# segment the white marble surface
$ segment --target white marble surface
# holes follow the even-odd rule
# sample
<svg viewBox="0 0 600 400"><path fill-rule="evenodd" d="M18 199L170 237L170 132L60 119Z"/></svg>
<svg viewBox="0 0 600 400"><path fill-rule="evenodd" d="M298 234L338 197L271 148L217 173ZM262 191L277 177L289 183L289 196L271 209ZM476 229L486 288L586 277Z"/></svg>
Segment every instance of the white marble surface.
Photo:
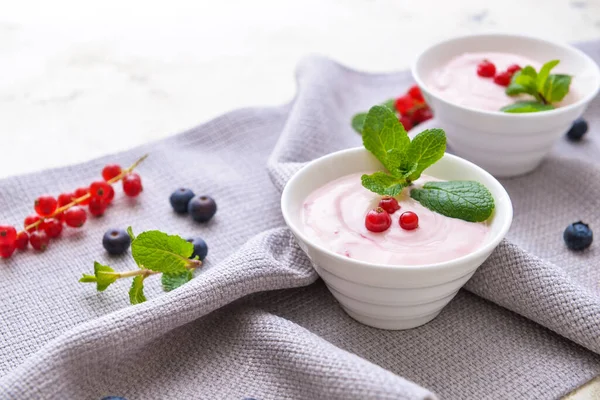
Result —
<svg viewBox="0 0 600 400"><path fill-rule="evenodd" d="M18 174L82 161L176 133L234 108L261 105L275 105L289 100L295 94L294 67L301 57L310 53L322 53L353 67L369 71L387 71L407 68L417 53L426 45L452 35L493 31L527 33L561 41L600 39L600 0L505 0L498 2L475 0L269 0L183 1L119 0L88 1L74 0L30 1L0 0L0 177ZM594 398L584 393L576 399Z"/></svg>

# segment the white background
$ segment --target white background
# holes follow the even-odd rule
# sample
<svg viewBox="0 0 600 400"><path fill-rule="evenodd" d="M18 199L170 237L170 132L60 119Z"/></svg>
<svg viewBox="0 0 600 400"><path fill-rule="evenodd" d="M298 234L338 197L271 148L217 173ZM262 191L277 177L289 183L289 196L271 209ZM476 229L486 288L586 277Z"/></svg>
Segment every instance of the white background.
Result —
<svg viewBox="0 0 600 400"><path fill-rule="evenodd" d="M425 46L451 35L489 31L507 31L533 34L560 41L573 41L600 38L600 0L504 0L500 1L468 0L310 0L194 1L104 0L99 2L58 0L33 2L0 0L0 176L12 175L86 160L179 132L234 108L246 106L275 105L289 100L295 92L294 69L299 59L310 53L324 54L352 67L369 71L385 71L405 69Z"/></svg>

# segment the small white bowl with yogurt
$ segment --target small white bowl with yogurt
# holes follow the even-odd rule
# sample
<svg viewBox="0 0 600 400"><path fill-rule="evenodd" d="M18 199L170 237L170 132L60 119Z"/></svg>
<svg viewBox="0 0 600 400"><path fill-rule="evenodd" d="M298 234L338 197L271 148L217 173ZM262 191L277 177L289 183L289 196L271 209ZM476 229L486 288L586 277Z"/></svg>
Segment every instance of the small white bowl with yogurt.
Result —
<svg viewBox="0 0 600 400"><path fill-rule="evenodd" d="M551 149L556 140L567 132L574 120L581 116L600 88L600 70L595 62L581 51L573 47L523 35L495 34L484 34L455 38L433 45L420 54L412 68L412 73L426 100L433 110L437 125L446 131L449 146L454 153L475 163L498 177L509 177L525 174L536 168ZM537 70L546 62L560 59L560 64L551 72L572 75L571 89L565 98L552 110L531 113L513 114L500 111L501 108L527 96L512 97L505 94L505 87L494 83L493 79L477 76L477 66L483 59L492 61L498 71L504 71L509 65L532 66Z"/></svg>
<svg viewBox="0 0 600 400"><path fill-rule="evenodd" d="M494 177L476 165L453 155L445 154L440 161L427 169L420 179L414 182L413 188L433 180L470 180L479 182L486 186L493 196L495 205L494 214L484 223L474 223L447 217L429 210L410 198L404 190L397 198L401 209L393 214L391 228L382 233L371 232L365 228L365 214L380 202L381 196L366 189L361 184L360 174L382 170L382 164L363 147L333 153L310 162L292 177L282 192L281 207L286 223L333 295L351 317L364 324L383 329L410 329L424 324L435 318L492 252L505 236L512 222L512 204L506 191ZM402 230L397 222L401 211L413 211L419 215L419 228L412 230Z"/></svg>

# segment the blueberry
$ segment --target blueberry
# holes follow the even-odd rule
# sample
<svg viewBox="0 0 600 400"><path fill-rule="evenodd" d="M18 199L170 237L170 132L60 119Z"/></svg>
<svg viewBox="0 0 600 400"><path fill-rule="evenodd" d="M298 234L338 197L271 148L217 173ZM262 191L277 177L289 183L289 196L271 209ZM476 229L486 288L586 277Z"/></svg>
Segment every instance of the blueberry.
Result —
<svg viewBox="0 0 600 400"><path fill-rule="evenodd" d="M188 210L188 205L191 199L195 196L192 190L185 188L180 188L173 192L170 197L170 203L175 212L180 213L186 213Z"/></svg>
<svg viewBox="0 0 600 400"><path fill-rule="evenodd" d="M564 241L569 249L574 250L581 250L585 249L590 246L593 240L593 233L589 226L583 222L579 221L569 225L565 230L563 234Z"/></svg>
<svg viewBox="0 0 600 400"><path fill-rule="evenodd" d="M583 118L579 118L574 121L573 125L567 133L567 138L572 141L578 141L582 139L582 138L588 130L588 124Z"/></svg>
<svg viewBox="0 0 600 400"><path fill-rule="evenodd" d="M131 243L131 238L125 230L121 229L110 229L104 234L103 239L103 245L106 250L109 254L116 255L122 254L127 251Z"/></svg>
<svg viewBox="0 0 600 400"><path fill-rule="evenodd" d="M191 258L195 258L197 255L202 262L206 257L208 252L208 247L206 243L202 238L198 237L192 238L194 237L192 237L185 239L189 242L192 243L194 247L194 251L191 257Z"/></svg>
<svg viewBox="0 0 600 400"><path fill-rule="evenodd" d="M104 397L100 400L127 400L126 398L118 396L107 396L105 397Z"/></svg>
<svg viewBox="0 0 600 400"><path fill-rule="evenodd" d="M189 202L188 209L189 213L195 221L200 222L208 222L215 214L217 210L217 206L215 202L211 197L204 195L195 197Z"/></svg>

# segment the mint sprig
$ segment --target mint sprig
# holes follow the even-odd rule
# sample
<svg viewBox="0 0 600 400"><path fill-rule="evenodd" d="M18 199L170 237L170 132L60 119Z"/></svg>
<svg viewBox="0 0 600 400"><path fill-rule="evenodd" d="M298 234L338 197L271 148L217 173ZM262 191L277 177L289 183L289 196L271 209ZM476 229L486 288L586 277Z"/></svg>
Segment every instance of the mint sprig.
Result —
<svg viewBox="0 0 600 400"><path fill-rule="evenodd" d="M556 107L552 104L562 101L569 91L572 78L570 75L558 74L550 74L551 70L559 64L559 60L553 60L544 64L538 73L532 66L527 66L514 74L509 85L506 89L506 94L510 96L525 94L533 96L535 100L517 102L501 108L501 111L512 113L525 113L551 110Z"/></svg>
<svg viewBox="0 0 600 400"><path fill-rule="evenodd" d="M138 304L147 300L144 294L144 281L149 275L162 274L162 283L164 291L170 291L186 283L193 278L193 271L201 266L202 262L197 259L190 259L193 252L193 245L179 236L167 234L156 230L144 232L136 237L130 226L127 231L132 239L131 248L133 258L139 269L119 273L110 267L94 261L94 275L84 274L79 281L85 283L96 283L97 291L103 291L118 279L129 278L133 277L133 281L129 291L130 304Z"/></svg>
<svg viewBox="0 0 600 400"><path fill-rule="evenodd" d="M381 195L397 196L406 187L419 178L424 171L443 157L446 149L446 137L443 129L431 129L423 131L410 140L407 133L392 111L384 106L373 106L365 118L362 134L364 147L376 157L387 170L362 175L361 180L363 186L369 190ZM473 222L484 221L490 217L494 209L494 200L487 188L478 182L470 181L452 181L448 182L428 182L419 189L411 189L410 196L429 209L447 216Z"/></svg>
<svg viewBox="0 0 600 400"><path fill-rule="evenodd" d="M384 165L388 172L378 172L361 176L363 186L376 193L383 195L396 196L413 181L419 178L421 174L425 169L439 160L444 154L446 147L446 140L444 131L440 129L432 129L421 132L411 141L406 131L395 115L395 113L385 106L373 106L368 113L363 128L363 145L369 151Z"/></svg>

